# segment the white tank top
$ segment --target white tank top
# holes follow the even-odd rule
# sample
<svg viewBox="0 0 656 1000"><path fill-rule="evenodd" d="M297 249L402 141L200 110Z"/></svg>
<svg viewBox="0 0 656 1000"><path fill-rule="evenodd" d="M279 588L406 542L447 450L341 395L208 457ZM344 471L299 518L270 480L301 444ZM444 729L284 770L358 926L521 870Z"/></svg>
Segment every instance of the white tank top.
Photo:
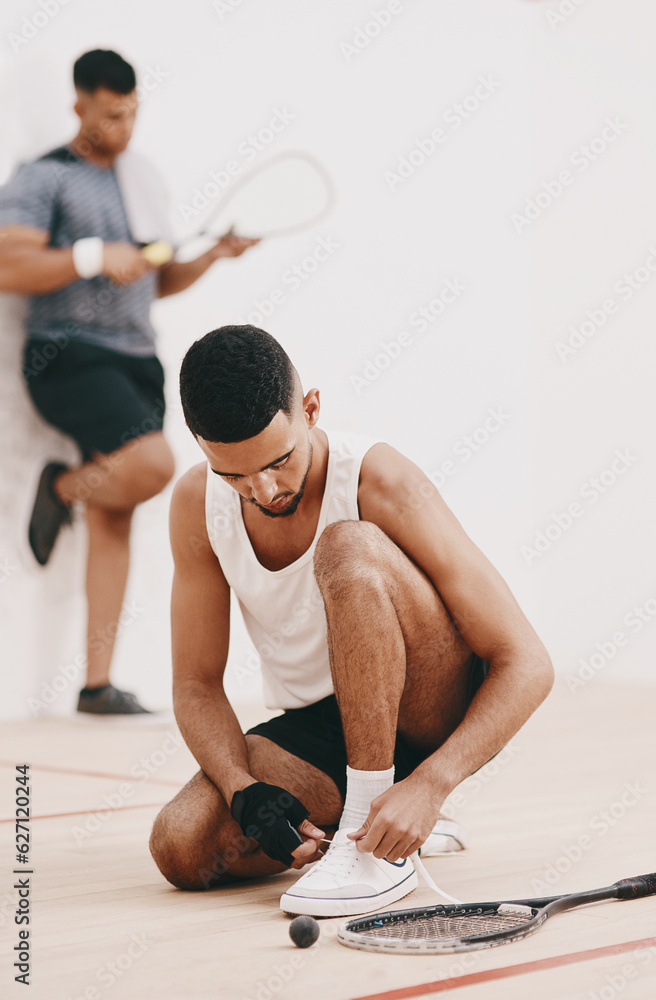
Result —
<svg viewBox="0 0 656 1000"><path fill-rule="evenodd" d="M344 519L359 520L357 497L360 470L363 457L376 441L359 435L332 432L328 437L329 454L326 483L316 533L308 550L291 564L277 571L267 570L257 559L244 525L239 493L211 471L208 462L206 496L206 519L209 541L220 563L227 581L237 597L249 635L260 656L265 704L269 708L297 708L312 704L333 692L323 600L314 576L313 559L317 541L327 524Z"/></svg>

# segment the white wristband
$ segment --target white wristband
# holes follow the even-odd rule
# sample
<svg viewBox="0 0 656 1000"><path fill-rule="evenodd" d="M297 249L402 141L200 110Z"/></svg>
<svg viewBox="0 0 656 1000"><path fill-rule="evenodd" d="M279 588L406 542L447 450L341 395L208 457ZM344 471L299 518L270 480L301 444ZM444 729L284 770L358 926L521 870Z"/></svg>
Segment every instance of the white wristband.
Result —
<svg viewBox="0 0 656 1000"><path fill-rule="evenodd" d="M75 269L80 277L86 279L92 278L102 273L104 264L104 248L103 239L96 237L79 239L72 245L73 261Z"/></svg>

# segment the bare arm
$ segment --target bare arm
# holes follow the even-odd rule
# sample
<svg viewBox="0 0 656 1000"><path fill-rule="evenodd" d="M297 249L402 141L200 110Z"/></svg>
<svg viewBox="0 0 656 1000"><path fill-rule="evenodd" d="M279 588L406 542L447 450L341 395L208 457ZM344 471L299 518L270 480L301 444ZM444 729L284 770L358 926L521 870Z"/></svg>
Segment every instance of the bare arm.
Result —
<svg viewBox="0 0 656 1000"><path fill-rule="evenodd" d="M245 250L259 242L258 240L226 235L205 253L194 260L186 262L172 262L162 266L159 270L159 278L158 297L162 297L180 292L189 287L208 270L212 263L221 258L240 256Z"/></svg>
<svg viewBox="0 0 656 1000"><path fill-rule="evenodd" d="M48 249L49 232L26 226L7 226L0 229L0 291L22 294L39 294L55 290L78 280L78 276L73 264L72 248Z"/></svg>
<svg viewBox="0 0 656 1000"><path fill-rule="evenodd" d="M19 225L0 227L0 292L34 295L44 294L64 287L78 280L79 276L74 266L72 248L53 248L48 246L50 236L48 232L31 227ZM103 273L118 284L126 285L140 279L152 268L137 248L128 243L105 243Z"/></svg>
<svg viewBox="0 0 656 1000"><path fill-rule="evenodd" d="M363 461L359 500L361 517L377 524L431 579L469 648L491 663L488 677L476 695L462 723L442 746L416 769L413 776L426 781L445 797L456 785L499 751L514 735L548 694L553 682L553 670L548 653L521 610L505 581L465 532L428 478L416 465L389 446L381 444L372 448Z"/></svg>
<svg viewBox="0 0 656 1000"><path fill-rule="evenodd" d="M173 694L175 715L186 743L202 769L230 805L235 792L255 783L258 779L251 775L246 743L241 727L224 691L223 682L228 653L230 616L230 590L218 560L210 545L205 520L205 504L206 464L190 469L176 485L171 502L170 531L175 567L172 596ZM318 843L325 834L305 819L298 828L303 843L291 852L295 860L291 867L298 868L318 858Z"/></svg>
<svg viewBox="0 0 656 1000"><path fill-rule="evenodd" d="M238 721L222 686L228 653L230 616L230 590L217 558L210 546L206 528L204 507L206 468L204 464L188 471L177 484L173 493L170 515L170 536L175 565L172 595L173 693L175 714L185 741L201 767L229 804L235 791L256 781L250 774L245 739Z"/></svg>

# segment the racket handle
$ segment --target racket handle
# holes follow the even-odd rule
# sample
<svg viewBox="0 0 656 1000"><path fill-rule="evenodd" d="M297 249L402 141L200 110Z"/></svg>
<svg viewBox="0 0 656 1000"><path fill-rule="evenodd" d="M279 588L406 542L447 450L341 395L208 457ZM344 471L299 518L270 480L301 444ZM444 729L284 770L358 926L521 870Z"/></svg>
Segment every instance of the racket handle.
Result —
<svg viewBox="0 0 656 1000"><path fill-rule="evenodd" d="M617 898L622 899L632 899L654 895L656 894L656 873L651 873L642 876L621 880L614 885L617 890Z"/></svg>

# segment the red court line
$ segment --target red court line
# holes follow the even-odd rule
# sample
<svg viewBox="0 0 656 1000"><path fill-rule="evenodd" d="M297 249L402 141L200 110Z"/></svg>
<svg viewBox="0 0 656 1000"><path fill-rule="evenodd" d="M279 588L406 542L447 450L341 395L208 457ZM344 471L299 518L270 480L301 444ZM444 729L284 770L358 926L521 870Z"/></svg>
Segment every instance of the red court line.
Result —
<svg viewBox="0 0 656 1000"><path fill-rule="evenodd" d="M143 803L139 804L133 804L116 807L107 807L107 809L98 808L81 810L56 814L46 814L39 816L31 816L29 821L52 818L59 818L71 816L86 815L98 812L115 812L132 809L146 808L155 807L159 808L163 807L166 803ZM15 822L15 817L1 818L0 823Z"/></svg>
<svg viewBox="0 0 656 1000"><path fill-rule="evenodd" d="M385 992L355 998L351 1000L403 1000L456 989L469 985L497 980L590 960L596 958L656 946L656 936L643 939L624 942L599 948L560 955L502 968L498 968Z"/></svg>
<svg viewBox="0 0 656 1000"><path fill-rule="evenodd" d="M135 781L135 775L128 776L119 774L100 772L96 772L51 766L43 764L35 764L29 763L30 769L55 773L68 774L79 776L105 778L131 782ZM168 779L161 779L153 778L149 775L147 779L140 778L136 778L136 780L175 787L179 789L183 787L180 782ZM15 762L8 762L0 759L0 767L16 768Z"/></svg>

